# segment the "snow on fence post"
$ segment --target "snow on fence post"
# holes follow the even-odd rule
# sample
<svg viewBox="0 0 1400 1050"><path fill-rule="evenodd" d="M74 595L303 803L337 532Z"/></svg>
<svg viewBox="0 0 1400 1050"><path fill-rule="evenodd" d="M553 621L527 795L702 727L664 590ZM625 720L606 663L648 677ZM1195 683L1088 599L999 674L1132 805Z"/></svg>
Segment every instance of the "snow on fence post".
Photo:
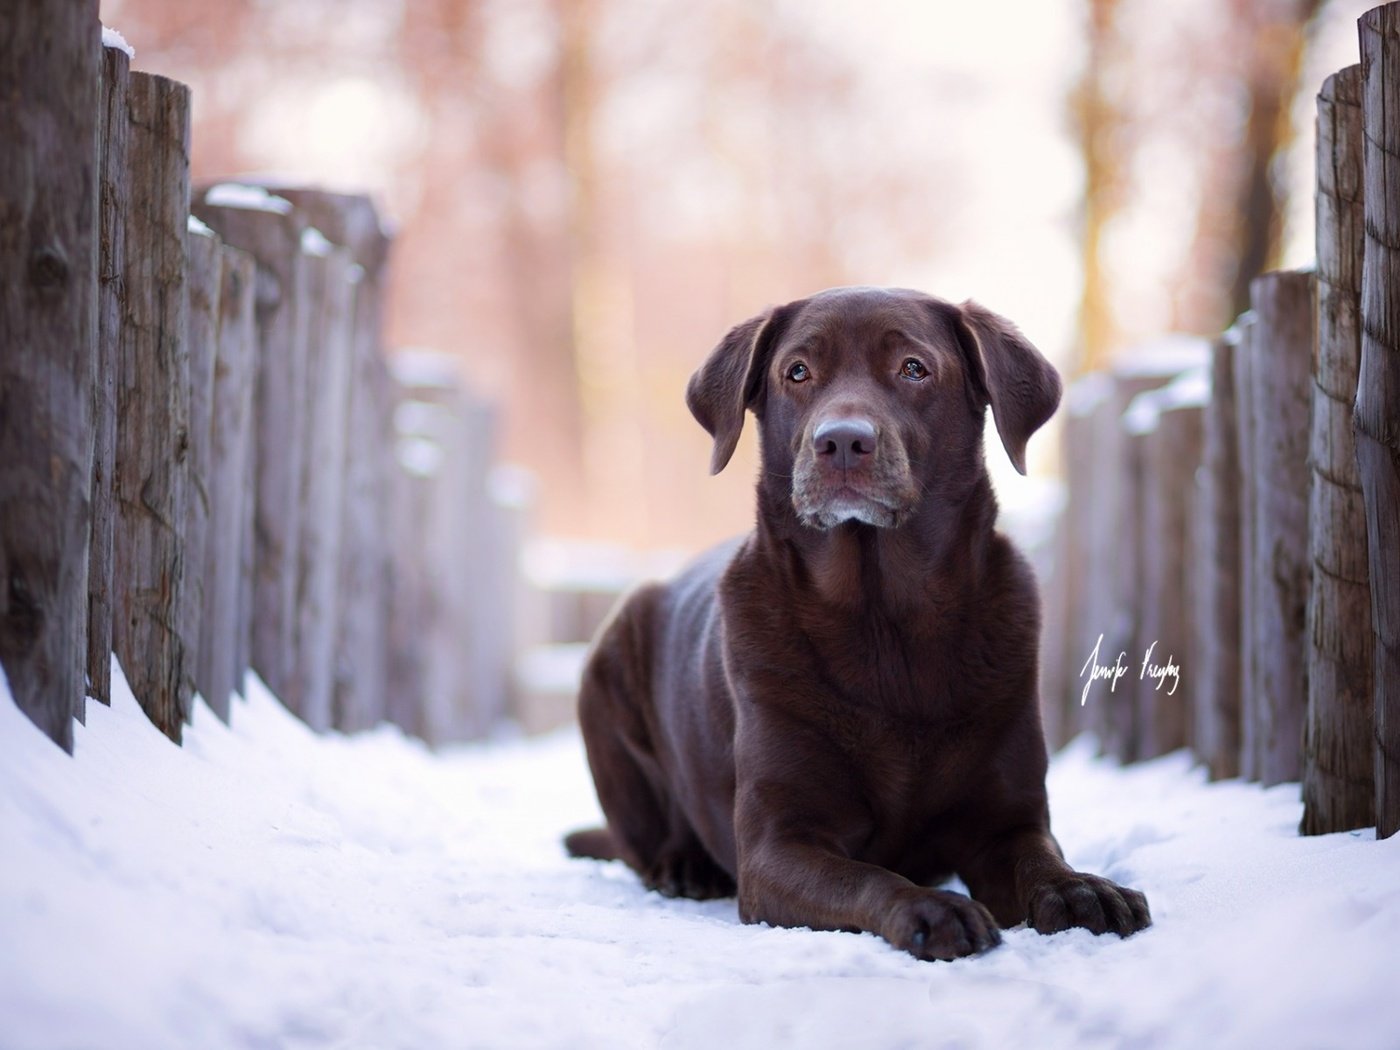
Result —
<svg viewBox="0 0 1400 1050"><path fill-rule="evenodd" d="M187 568L184 532L189 494L190 378L186 332L185 241L189 215L190 93L187 86L153 74L131 73L129 87L131 124L128 148L128 209L123 267L126 310L118 373L113 580L113 645L134 694L153 723L177 743L188 715L187 662L195 657L181 633Z"/></svg>
<svg viewBox="0 0 1400 1050"><path fill-rule="evenodd" d="M85 671L92 443L92 389L97 331L99 24L96 0L15 4L0 39L0 198L7 203L0 213L0 323L6 343L0 356L0 385L6 403L0 437L0 661L18 707L60 746L72 751L72 718L82 713Z"/></svg>
<svg viewBox="0 0 1400 1050"><path fill-rule="evenodd" d="M1400 120L1400 4L1390 3L1367 12L1359 21L1363 84L1365 237L1361 305L1363 335L1354 421L1359 472L1365 499L1374 651L1375 813L1378 837L1386 837L1400 830L1400 292Z"/></svg>
<svg viewBox="0 0 1400 1050"><path fill-rule="evenodd" d="M307 368L302 409L306 426L300 489L301 508L294 646L283 702L316 731L325 731L331 727L337 625L337 595L343 508L347 416L352 370L352 325L358 270L347 251L331 244L320 231L309 225L303 233L302 251L306 258Z"/></svg>
<svg viewBox="0 0 1400 1050"><path fill-rule="evenodd" d="M1309 492L1308 440L1315 316L1313 274L1306 272L1275 272L1256 278L1251 284L1251 299L1256 318L1251 376L1254 423L1254 539L1248 573L1254 597L1249 625L1255 657L1256 726L1253 738L1259 779L1267 786L1301 778L1302 724L1307 697L1305 625L1309 574L1307 524Z"/></svg>
<svg viewBox="0 0 1400 1050"><path fill-rule="evenodd" d="M383 305L387 263L391 240L370 197L307 188L274 185L272 191L290 200L332 243L345 248L362 272L355 297L346 476L343 493L332 723L341 730L367 729L384 718L388 673L388 575L389 569L388 468L392 439L387 368L383 359Z"/></svg>
<svg viewBox="0 0 1400 1050"><path fill-rule="evenodd" d="M1239 775L1240 745L1240 646L1242 569L1240 555L1241 528L1240 523L1241 488L1234 360L1241 336L1238 329L1232 329L1211 344L1210 396L1204 407L1202 426L1202 467L1197 476L1194 600L1196 632L1193 669L1182 668L1194 687L1192 746L1214 780Z"/></svg>
<svg viewBox="0 0 1400 1050"><path fill-rule="evenodd" d="M186 334L189 362L190 396L188 453L189 485L185 523L185 559L187 568L180 631L188 650L184 666L186 681L181 697L188 718L190 701L197 688L198 656L202 642L206 584L205 553L210 517L210 486L214 374L220 312L219 298L222 280L222 244L212 231L196 218L189 217L186 238L186 285L188 298Z"/></svg>
<svg viewBox="0 0 1400 1050"><path fill-rule="evenodd" d="M305 304L306 269L300 247L304 221L288 201L253 187L224 183L205 189L194 202L194 212L228 244L250 253L256 261L255 305L259 347L254 402L255 461L252 467L255 488L251 601L247 614L251 624L249 662L276 695L285 696L293 661L301 511L300 494L306 439L304 415L307 323Z"/></svg>
<svg viewBox="0 0 1400 1050"><path fill-rule="evenodd" d="M1125 414L1125 426L1141 439L1143 483L1140 526L1139 633L1127 682L1136 698L1136 757L1146 760L1184 746L1189 740L1189 688L1182 690L1183 672L1194 664L1190 617L1187 610L1191 550L1189 524L1192 519L1195 474L1201 457L1202 407L1210 391L1205 369L1192 369L1164 387L1138 395Z"/></svg>
<svg viewBox="0 0 1400 1050"><path fill-rule="evenodd" d="M129 132L128 95L130 55L120 46L103 46L102 55L98 155L99 206L98 308L93 394L93 458L90 539L88 570L87 670L90 696L109 704L113 622L112 581L114 494L113 478L116 432L116 381L124 301L122 278L127 200L126 167Z"/></svg>
<svg viewBox="0 0 1400 1050"><path fill-rule="evenodd" d="M220 720L229 721L231 692L241 683L244 666L240 666L240 639L248 623L241 613L244 547L251 544L251 498L248 467L252 456L252 401L257 345L254 311L255 262L246 252L225 245L220 247L219 272L220 286L210 428L209 523L203 560L204 589L196 683L201 694Z"/></svg>
<svg viewBox="0 0 1400 1050"><path fill-rule="evenodd" d="M1311 460L1312 480L1308 522L1311 583L1307 611L1307 703L1304 737L1302 833L1319 834L1369 826L1374 823L1374 788L1371 595L1368 583L1365 506L1357 470L1352 415L1360 358L1360 292L1365 238L1362 196L1361 67L1353 65L1327 78L1318 97L1316 225L1317 275L1317 354L1312 399Z"/></svg>

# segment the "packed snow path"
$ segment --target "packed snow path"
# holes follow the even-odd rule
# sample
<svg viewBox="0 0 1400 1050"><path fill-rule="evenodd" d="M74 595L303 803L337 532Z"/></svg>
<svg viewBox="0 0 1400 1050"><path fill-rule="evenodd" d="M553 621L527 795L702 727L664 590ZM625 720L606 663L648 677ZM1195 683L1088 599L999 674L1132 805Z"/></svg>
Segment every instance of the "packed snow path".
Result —
<svg viewBox="0 0 1400 1050"><path fill-rule="evenodd" d="M1083 741L1055 759L1049 784L1056 829L1071 862L1147 892L1157 925L1127 942L1074 931L1050 937L1015 928L991 954L950 964L916 962L872 936L742 926L732 902L670 901L645 891L622 865L566 860L559 835L599 817L576 733L432 753L388 729L356 738L314 736L255 684L226 729L202 706L180 749L152 729L115 673L112 709L91 702L72 759L58 751L0 695L0 1048L215 1049L219 1048L738 1047L1400 1047L1400 837L1377 844L1373 831L1299 839L1297 785L1266 790L1234 782L1208 786L1181 754L1126 770L1095 760Z"/></svg>

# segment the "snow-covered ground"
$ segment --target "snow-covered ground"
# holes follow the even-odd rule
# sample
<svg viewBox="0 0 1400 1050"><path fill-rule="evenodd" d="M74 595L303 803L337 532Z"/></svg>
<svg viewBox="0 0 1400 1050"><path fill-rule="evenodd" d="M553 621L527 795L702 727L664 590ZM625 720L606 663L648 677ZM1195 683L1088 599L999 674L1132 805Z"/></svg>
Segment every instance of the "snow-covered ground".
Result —
<svg viewBox="0 0 1400 1050"><path fill-rule="evenodd" d="M152 729L118 676L111 710L91 702L71 759L45 739L0 695L0 1048L209 1049L223 1048L740 1047L1400 1047L1400 837L1378 844L1370 832L1301 839L1296 785L1267 790L1234 782L1208 786L1182 755L1123 770L1096 760L1083 741L1055 759L1050 779L1056 829L1072 862L1148 892L1157 925L1126 942L1075 931L1047 938L1018 928L991 954L950 964L918 963L871 936L741 926L732 902L673 902L645 892L621 865L566 860L558 836L598 815L576 734L431 753L388 729L357 738L315 737L257 686L226 729L202 706L181 750Z"/></svg>

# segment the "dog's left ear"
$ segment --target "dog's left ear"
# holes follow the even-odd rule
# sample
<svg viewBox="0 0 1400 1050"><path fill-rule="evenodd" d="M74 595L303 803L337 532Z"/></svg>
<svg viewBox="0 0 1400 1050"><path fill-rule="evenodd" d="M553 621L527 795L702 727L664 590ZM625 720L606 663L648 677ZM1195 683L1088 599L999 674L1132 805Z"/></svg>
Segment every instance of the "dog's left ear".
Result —
<svg viewBox="0 0 1400 1050"><path fill-rule="evenodd" d="M1059 404L1062 386L1058 372L1009 320L968 299L955 310L954 324L974 381L986 404L990 404L998 433L1009 457L1019 473L1026 474L1025 449L1029 437L1049 419Z"/></svg>
<svg viewBox="0 0 1400 1050"><path fill-rule="evenodd" d="M717 474L727 465L736 447L743 425L744 413L757 399L761 389L771 341L779 324L779 309L770 309L732 328L715 348L700 369L692 375L686 390L686 402L695 418L714 439L710 473Z"/></svg>

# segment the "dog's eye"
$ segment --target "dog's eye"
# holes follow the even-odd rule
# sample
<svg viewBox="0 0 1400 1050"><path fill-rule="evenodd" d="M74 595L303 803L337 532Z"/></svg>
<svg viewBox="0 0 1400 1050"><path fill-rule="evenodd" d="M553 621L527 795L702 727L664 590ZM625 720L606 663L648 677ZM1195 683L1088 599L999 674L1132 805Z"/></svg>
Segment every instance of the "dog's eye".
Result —
<svg viewBox="0 0 1400 1050"><path fill-rule="evenodd" d="M913 358L904 360L899 373L904 377L913 380L921 380L928 375L928 370L922 363Z"/></svg>
<svg viewBox="0 0 1400 1050"><path fill-rule="evenodd" d="M794 382L803 382L810 378L810 370L803 362L797 362L790 366L787 372L787 378Z"/></svg>

